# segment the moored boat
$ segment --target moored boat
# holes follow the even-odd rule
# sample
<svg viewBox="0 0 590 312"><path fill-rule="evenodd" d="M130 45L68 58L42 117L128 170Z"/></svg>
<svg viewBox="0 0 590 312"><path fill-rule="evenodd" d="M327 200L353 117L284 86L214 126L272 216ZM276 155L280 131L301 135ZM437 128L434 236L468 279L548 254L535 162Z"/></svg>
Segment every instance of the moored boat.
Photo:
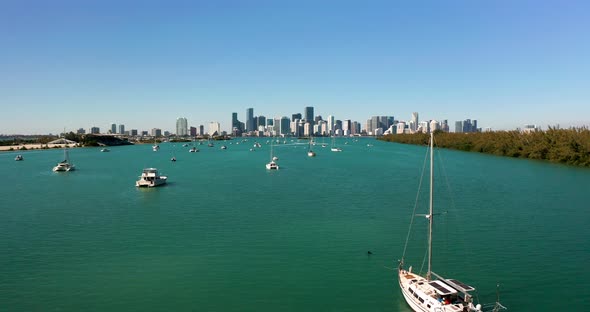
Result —
<svg viewBox="0 0 590 312"><path fill-rule="evenodd" d="M144 168L142 174L137 182L136 180L136 186L139 187L155 187L166 183L167 181L167 176L163 176L159 174L158 170L155 168Z"/></svg>

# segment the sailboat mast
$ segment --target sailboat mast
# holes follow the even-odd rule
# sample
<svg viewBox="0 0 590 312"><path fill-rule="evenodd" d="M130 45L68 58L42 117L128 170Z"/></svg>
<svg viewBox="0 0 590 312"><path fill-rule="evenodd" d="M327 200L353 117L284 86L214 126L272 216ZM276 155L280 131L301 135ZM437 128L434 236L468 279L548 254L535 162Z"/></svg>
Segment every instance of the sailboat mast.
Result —
<svg viewBox="0 0 590 312"><path fill-rule="evenodd" d="M431 278L431 274L432 252L432 238L433 216L433 180L434 182L433 176L434 176L433 172L434 168L433 153L433 133L431 133L430 138L430 190L429 213L429 221L428 254L428 269L426 277L429 281Z"/></svg>

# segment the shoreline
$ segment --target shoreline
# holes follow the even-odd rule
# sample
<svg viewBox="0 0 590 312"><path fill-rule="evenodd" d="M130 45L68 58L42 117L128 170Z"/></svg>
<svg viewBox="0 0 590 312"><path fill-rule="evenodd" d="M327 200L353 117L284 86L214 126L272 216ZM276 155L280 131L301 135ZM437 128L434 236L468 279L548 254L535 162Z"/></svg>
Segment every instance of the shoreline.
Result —
<svg viewBox="0 0 590 312"><path fill-rule="evenodd" d="M37 143L33 144L22 144L18 145L0 146L0 152L25 152L31 150L47 150L64 148L66 145L70 148L76 148L80 147L80 146L76 144L44 144ZM27 149L23 150L22 149L23 147Z"/></svg>

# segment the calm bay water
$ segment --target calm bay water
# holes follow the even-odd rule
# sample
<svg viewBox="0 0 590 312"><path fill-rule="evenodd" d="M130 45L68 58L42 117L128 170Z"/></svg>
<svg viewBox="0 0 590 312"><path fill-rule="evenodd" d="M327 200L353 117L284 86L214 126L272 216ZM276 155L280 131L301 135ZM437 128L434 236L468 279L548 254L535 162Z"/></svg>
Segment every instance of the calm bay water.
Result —
<svg viewBox="0 0 590 312"><path fill-rule="evenodd" d="M306 157L307 145L286 144L274 147L282 170L269 172L263 167L269 159L269 145L250 153L254 140L237 145L226 143L228 150L200 146L200 153L190 153L181 144L165 143L157 153L148 145L113 147L110 153L100 153L98 148L80 148L69 151L77 172L54 173L50 170L63 156L63 150L26 151L22 162L14 161L15 152L0 153L0 176L4 177L0 191L0 311L409 311L398 288L394 269L402 254L426 148L367 140L340 140L341 154L316 145L317 158ZM434 271L478 287L480 301L494 301L496 282L501 284L501 301L513 311L553 311L564 307L583 307L590 296L590 177L590 170L546 163L445 150L441 151L452 197L443 182L437 190L435 241ZM424 258L425 221L418 217L405 262L418 271ZM133 184L144 167L156 167L170 179L167 186L153 189L137 189ZM419 207L425 213L426 198Z"/></svg>

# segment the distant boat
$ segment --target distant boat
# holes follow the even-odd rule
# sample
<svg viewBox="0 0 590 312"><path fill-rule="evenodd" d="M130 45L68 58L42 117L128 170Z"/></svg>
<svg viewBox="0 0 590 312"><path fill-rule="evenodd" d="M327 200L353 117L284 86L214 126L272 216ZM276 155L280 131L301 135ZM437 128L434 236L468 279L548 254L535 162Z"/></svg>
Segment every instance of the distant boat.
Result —
<svg viewBox="0 0 590 312"><path fill-rule="evenodd" d="M191 147L193 148L189 149L189 152L199 152L199 150L195 147Z"/></svg>
<svg viewBox="0 0 590 312"><path fill-rule="evenodd" d="M171 160L172 162L176 162L176 158L174 157L172 157Z"/></svg>
<svg viewBox="0 0 590 312"><path fill-rule="evenodd" d="M227 149L227 146L226 145L222 145L221 148L222 149Z"/></svg>
<svg viewBox="0 0 590 312"><path fill-rule="evenodd" d="M280 159L276 156L273 156L272 159L273 161L277 161Z"/></svg>
<svg viewBox="0 0 590 312"><path fill-rule="evenodd" d="M136 187L153 187L161 185L166 183L167 181L167 176L161 176L156 168L148 168L144 169L140 178L136 183Z"/></svg>
<svg viewBox="0 0 590 312"><path fill-rule="evenodd" d="M271 160L270 162L266 164L266 169L271 170L278 170L279 168L278 164L276 163L274 159L276 158L277 160L276 156L273 155L273 144L271 140L270 149L270 156Z"/></svg>
<svg viewBox="0 0 590 312"><path fill-rule="evenodd" d="M67 172L75 170L75 166L69 162L69 153L67 149L64 149L64 160L58 163L53 169L54 172Z"/></svg>
<svg viewBox="0 0 590 312"><path fill-rule="evenodd" d="M18 154L15 158L15 161L20 161L24 160L23 156L19 154L19 156Z"/></svg>
<svg viewBox="0 0 590 312"><path fill-rule="evenodd" d="M155 152L159 151L160 147L157 143L157 142L154 138L154 145L152 147L153 151Z"/></svg>
<svg viewBox="0 0 590 312"><path fill-rule="evenodd" d="M103 148L99 151L104 152L109 152L111 151L107 148Z"/></svg>
<svg viewBox="0 0 590 312"><path fill-rule="evenodd" d="M405 270L404 265L405 252L407 247L408 241L406 241L406 245L398 269L398 280L401 291L408 305L416 312L483 312L484 307L480 304L475 304L471 292L476 291L473 287L465 284L455 279L444 278L431 270L432 251L433 219L435 215L433 209L433 185L434 177L433 135L431 132L430 141L430 188L429 211L425 216L428 222L427 269L425 276L422 276L418 273L412 272L412 266ZM505 309L498 301L494 304L490 305L486 305L486 311L491 311L495 312Z"/></svg>
<svg viewBox="0 0 590 312"><path fill-rule="evenodd" d="M190 145L186 144L181 145L184 147L188 147Z"/></svg>
<svg viewBox="0 0 590 312"><path fill-rule="evenodd" d="M316 155L316 154L311 148L312 145L315 145L315 143L311 137L310 138L309 146L307 154L310 157L315 157Z"/></svg>
<svg viewBox="0 0 590 312"><path fill-rule="evenodd" d="M343 150L340 148L335 146L335 139L333 135L332 139L332 143L331 150L333 152L340 152Z"/></svg>

